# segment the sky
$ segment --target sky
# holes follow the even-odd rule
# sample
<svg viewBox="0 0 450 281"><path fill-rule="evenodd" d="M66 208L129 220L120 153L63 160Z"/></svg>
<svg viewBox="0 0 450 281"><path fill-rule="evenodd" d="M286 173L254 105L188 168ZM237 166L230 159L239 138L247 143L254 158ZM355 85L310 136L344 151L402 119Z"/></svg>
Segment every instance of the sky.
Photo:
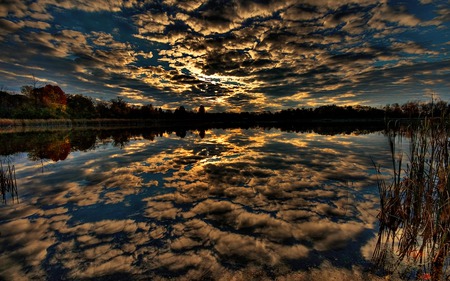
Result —
<svg viewBox="0 0 450 281"><path fill-rule="evenodd" d="M132 104L148 104L169 109L182 105L189 109L196 109L201 103L210 111L257 111L320 106L325 104L382 106L388 103L431 100L431 96L450 101L450 0L284 0L157 0L97 0L93 1L71 0L2 0L0 4L0 89L19 92L22 85L58 84L68 94L81 94L106 101L120 96Z"/></svg>

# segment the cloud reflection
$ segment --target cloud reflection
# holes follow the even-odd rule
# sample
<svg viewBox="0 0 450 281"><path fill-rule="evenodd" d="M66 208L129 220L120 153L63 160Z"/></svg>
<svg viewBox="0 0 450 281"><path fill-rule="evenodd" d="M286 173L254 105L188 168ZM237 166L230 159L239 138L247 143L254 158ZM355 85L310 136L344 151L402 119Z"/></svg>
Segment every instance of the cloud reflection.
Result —
<svg viewBox="0 0 450 281"><path fill-rule="evenodd" d="M21 205L2 207L0 230L1 258L13 266L1 268L0 275L4 278L38 278L60 274L68 278L78 279L111 276L161 278L200 279L206 277L219 280L225 276L245 276L258 272L264 277L294 278L295 274L316 276L319 265L331 261L327 271L346 272L348 276L364 274L360 271L350 272L343 270L355 265L354 260L364 260L363 248L373 236L375 226L376 188L372 177L370 156L383 155L384 136L375 134L355 136L338 135L333 137L314 134L299 134L279 131L245 130L236 129L231 131L209 130L204 138L190 134L182 140L173 134L154 142L138 138L121 148L107 144L92 151L75 153L72 158L54 163L50 172L38 174L33 166L26 163L17 165L21 186L30 186L23 191Z"/></svg>

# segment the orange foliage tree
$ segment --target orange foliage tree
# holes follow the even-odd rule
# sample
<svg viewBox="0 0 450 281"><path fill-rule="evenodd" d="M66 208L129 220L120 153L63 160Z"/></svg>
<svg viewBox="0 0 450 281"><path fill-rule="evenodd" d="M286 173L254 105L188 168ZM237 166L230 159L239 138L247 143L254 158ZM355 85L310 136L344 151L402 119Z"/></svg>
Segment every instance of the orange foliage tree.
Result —
<svg viewBox="0 0 450 281"><path fill-rule="evenodd" d="M51 108L65 110L67 103L67 97L63 90L58 86L48 85L44 86L46 87L37 88L33 90L34 94L39 100L42 104L46 106Z"/></svg>

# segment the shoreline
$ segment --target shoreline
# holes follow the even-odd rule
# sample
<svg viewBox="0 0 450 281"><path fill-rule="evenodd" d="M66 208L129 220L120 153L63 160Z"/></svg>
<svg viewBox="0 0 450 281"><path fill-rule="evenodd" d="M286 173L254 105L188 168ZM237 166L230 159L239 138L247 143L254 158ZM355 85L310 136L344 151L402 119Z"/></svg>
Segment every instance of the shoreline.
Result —
<svg viewBox="0 0 450 281"><path fill-rule="evenodd" d="M0 119L0 133L35 131L69 130L74 129L115 129L138 128L184 128L188 129L227 128L239 127L243 128L248 127L271 127L288 128L322 126L348 126L354 125L360 126L366 124L369 126L384 126L388 122L383 119L332 119L325 118L321 119L305 119L283 120L259 120L251 119L233 120L179 119Z"/></svg>
<svg viewBox="0 0 450 281"><path fill-rule="evenodd" d="M196 124L224 124L235 123L239 124L258 123L269 123L279 124L288 123L299 124L304 123L308 124L313 123L363 123L368 122L372 123L377 122L385 122L385 118L347 118L335 119L325 118L303 119L295 119L285 120L281 119L266 120L255 118L236 120L218 120L214 118L207 120L206 118L178 119L129 119L109 118L87 119L20 119L0 118L0 128L9 127L28 127L53 126L83 126L87 125L100 126L110 124L151 125L163 125ZM400 119L391 119L395 121Z"/></svg>

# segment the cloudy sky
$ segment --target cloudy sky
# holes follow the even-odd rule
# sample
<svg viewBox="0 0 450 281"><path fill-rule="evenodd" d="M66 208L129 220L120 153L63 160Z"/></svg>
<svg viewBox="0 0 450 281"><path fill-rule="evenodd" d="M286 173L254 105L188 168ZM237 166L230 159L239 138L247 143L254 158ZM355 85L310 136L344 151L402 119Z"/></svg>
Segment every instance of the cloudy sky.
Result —
<svg viewBox="0 0 450 281"><path fill-rule="evenodd" d="M148 103L168 109L183 105L189 109L204 104L210 111L273 110L291 107L314 106L326 104L360 104L377 106L389 103L430 99L431 94L448 101L450 96L450 0L282 0L99 0L93 1L71 0L2 0L0 6L0 88L19 92L20 86L33 83L33 75L40 85L51 83L60 85L66 93L79 93L98 99L108 100L120 96L131 103L144 104Z"/></svg>

